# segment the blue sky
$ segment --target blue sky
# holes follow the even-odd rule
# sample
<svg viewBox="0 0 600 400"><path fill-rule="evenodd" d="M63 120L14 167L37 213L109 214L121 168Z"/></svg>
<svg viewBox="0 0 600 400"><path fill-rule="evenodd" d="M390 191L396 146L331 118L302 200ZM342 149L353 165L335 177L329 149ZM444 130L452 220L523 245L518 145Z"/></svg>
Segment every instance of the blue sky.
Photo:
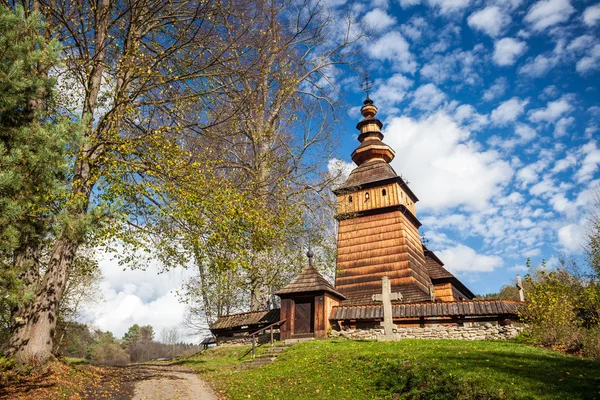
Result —
<svg viewBox="0 0 600 400"><path fill-rule="evenodd" d="M364 46L367 57L364 62L375 84L370 96L379 108L378 116L384 123L385 141L397 151L391 166L409 181L409 185L419 198L417 213L431 249L476 293L494 292L523 271L527 256L537 265L544 258L552 263L560 252L578 256L584 241L586 213L592 203L594 189L599 187L600 139L600 3L563 0L526 1L415 0L375 0L370 5L358 3L353 6L354 15L374 32ZM357 146L355 124L360 119L359 108L365 94L359 90L359 77L344 77L339 84L350 106L339 157L350 165L350 153Z"/></svg>
<svg viewBox="0 0 600 400"><path fill-rule="evenodd" d="M365 54L363 65L375 81L371 96L380 111L378 116L384 124L385 141L397 151L392 165L420 199L416 209L430 247L474 293L494 293L523 271L527 256L537 265L544 258L552 263L559 252L581 256L587 211L592 204L594 190L600 186L600 4L592 1L546 0L534 2L515 0L375 0L369 3L328 0L329 5L339 12L350 10L357 22L371 29L372 35L362 43ZM101 285L106 300L87 310L87 321L120 337L133 323L153 325L156 332L180 324L185 306L178 302L175 291L192 272L181 270L159 275L160 267L154 263L145 271L123 270L107 255L98 255L105 278ZM337 85L340 97L347 105L337 157L351 169L350 154L358 144L356 127L365 93L360 90L361 74L334 67L329 78Z"/></svg>

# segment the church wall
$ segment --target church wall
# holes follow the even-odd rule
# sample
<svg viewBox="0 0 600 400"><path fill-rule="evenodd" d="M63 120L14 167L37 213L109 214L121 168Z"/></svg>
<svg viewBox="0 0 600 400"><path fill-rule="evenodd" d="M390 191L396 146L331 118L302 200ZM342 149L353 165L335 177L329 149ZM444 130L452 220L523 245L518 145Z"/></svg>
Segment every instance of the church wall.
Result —
<svg viewBox="0 0 600 400"><path fill-rule="evenodd" d="M286 322L282 324L281 329L281 340L291 339L294 329L294 323L295 303L293 299L286 298L281 300L280 317L281 320L286 320Z"/></svg>
<svg viewBox="0 0 600 400"><path fill-rule="evenodd" d="M445 283L441 284L434 284L434 290L435 298L444 301L452 301L457 300L459 299L454 297L453 289L454 289L451 283Z"/></svg>
<svg viewBox="0 0 600 400"><path fill-rule="evenodd" d="M341 220L339 225L338 238L338 249L336 283L336 289L345 294L368 291L379 292L381 288L381 277L390 276L392 287L415 283L421 286L426 293L430 281L426 271L424 255L417 229L400 210L386 213Z"/></svg>
<svg viewBox="0 0 600 400"><path fill-rule="evenodd" d="M403 205L416 217L416 208L414 203L398 183L392 183L386 185L365 189L345 194L338 194L338 214L351 213L355 213L369 210L397 205ZM366 193L369 193L369 200L366 199ZM383 190L387 191L384 197ZM352 198L352 202L350 202L349 198Z"/></svg>

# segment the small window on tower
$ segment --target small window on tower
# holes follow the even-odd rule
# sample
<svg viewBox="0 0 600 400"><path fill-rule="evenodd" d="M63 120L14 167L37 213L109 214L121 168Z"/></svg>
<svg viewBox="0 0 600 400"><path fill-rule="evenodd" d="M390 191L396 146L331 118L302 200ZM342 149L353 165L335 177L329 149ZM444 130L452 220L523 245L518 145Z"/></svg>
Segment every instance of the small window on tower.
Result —
<svg viewBox="0 0 600 400"><path fill-rule="evenodd" d="M365 194L365 200L368 200L369 198L369 194L367 191Z"/></svg>
<svg viewBox="0 0 600 400"><path fill-rule="evenodd" d="M386 194L386 189L383 189L382 192L382 196L386 196L387 192Z"/></svg>
<svg viewBox="0 0 600 400"><path fill-rule="evenodd" d="M349 203L352 203L352 196L349 196L348 199Z"/></svg>

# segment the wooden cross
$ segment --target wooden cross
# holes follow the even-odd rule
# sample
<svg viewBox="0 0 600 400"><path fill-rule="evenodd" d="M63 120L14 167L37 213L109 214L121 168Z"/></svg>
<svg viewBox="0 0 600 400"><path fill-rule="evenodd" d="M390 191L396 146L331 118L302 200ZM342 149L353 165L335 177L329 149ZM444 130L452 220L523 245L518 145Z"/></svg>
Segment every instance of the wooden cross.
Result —
<svg viewBox="0 0 600 400"><path fill-rule="evenodd" d="M383 325L385 332L385 336L390 336L396 331L396 327L393 323L392 300L402 300L402 293L391 293L391 285L389 277L385 276L382 279L382 294L375 294L371 297L373 301L379 301L383 303L383 307L384 321Z"/></svg>

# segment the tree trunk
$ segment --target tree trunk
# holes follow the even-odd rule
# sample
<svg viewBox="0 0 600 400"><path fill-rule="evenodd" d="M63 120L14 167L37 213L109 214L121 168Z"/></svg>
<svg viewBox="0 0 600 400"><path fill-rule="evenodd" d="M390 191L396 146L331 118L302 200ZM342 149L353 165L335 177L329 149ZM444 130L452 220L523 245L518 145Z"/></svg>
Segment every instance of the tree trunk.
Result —
<svg viewBox="0 0 600 400"><path fill-rule="evenodd" d="M48 268L33 300L18 309L14 316L9 346L8 354L13 356L17 362L32 362L41 363L51 357L53 344L53 337L56 326L58 306L68 277L68 273L78 247L77 243L67 238L60 238L55 243Z"/></svg>

